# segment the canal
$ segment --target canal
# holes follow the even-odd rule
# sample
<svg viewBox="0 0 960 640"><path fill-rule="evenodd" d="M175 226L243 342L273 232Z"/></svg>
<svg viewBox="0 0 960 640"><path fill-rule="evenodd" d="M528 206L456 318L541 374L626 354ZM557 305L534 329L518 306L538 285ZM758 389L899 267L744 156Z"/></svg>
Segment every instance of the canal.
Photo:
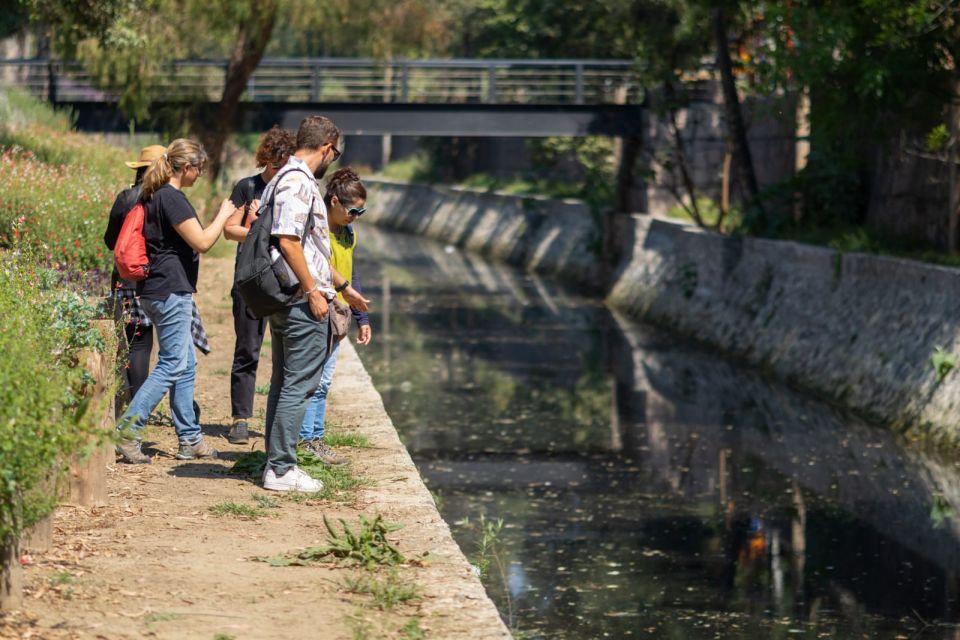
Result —
<svg viewBox="0 0 960 640"><path fill-rule="evenodd" d="M358 350L392 418L460 546L476 566L507 624L522 638L960 638L960 516L960 469L951 459L904 446L886 430L870 426L660 330L631 321L557 283L427 240L362 226L357 260L366 295L373 300L374 343Z"/></svg>

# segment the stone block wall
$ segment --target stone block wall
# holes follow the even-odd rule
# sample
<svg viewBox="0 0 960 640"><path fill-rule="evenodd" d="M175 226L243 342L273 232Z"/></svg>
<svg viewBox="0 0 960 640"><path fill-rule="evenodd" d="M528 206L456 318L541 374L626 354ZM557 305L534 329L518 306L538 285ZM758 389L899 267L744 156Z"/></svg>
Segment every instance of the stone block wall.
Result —
<svg viewBox="0 0 960 640"><path fill-rule="evenodd" d="M415 185L368 179L369 194L364 221L428 237L581 285L596 283L601 276L599 257L601 242L600 226L588 207L580 201L509 195L466 189L424 185Z"/></svg>
<svg viewBox="0 0 960 640"><path fill-rule="evenodd" d="M960 353L960 270L890 257L846 253L798 243L751 238L726 237L649 216L623 216L616 235L623 240L624 257L614 277L609 303L637 317L713 346L780 379L874 419L941 440L960 442L960 376L955 370L940 381L929 360L938 346L952 353Z"/></svg>

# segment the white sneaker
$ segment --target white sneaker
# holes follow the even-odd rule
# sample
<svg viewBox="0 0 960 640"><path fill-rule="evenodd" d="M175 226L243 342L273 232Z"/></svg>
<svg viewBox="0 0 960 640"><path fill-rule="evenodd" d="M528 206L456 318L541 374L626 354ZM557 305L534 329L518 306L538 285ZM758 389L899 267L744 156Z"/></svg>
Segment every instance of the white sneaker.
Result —
<svg viewBox="0 0 960 640"><path fill-rule="evenodd" d="M311 477L296 466L295 466L282 476L277 477L273 469L269 469L265 472L263 485L265 489L277 491L293 491L311 493L315 493L320 491L324 488L322 482Z"/></svg>

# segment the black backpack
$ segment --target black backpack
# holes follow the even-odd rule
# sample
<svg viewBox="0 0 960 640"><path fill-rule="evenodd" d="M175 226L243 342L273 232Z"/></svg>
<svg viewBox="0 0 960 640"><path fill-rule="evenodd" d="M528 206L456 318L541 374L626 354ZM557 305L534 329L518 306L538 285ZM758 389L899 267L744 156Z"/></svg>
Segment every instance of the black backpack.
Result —
<svg viewBox="0 0 960 640"><path fill-rule="evenodd" d="M265 205L261 207L258 218L253 222L240 252L235 271L234 283L251 313L257 318L263 318L283 310L291 304L299 292L300 285L279 250L279 241L271 235L274 217L274 199L280 180L292 171L300 170L313 179L304 169L296 168L288 171L277 177L277 183ZM313 214L308 214L309 223L300 244L305 244L314 223ZM276 251L271 255L272 246Z"/></svg>

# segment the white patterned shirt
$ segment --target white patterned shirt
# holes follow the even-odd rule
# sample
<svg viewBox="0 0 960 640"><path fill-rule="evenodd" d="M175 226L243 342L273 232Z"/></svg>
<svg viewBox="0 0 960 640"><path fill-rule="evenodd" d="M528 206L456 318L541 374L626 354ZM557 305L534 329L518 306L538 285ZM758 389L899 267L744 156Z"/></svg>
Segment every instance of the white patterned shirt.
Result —
<svg viewBox="0 0 960 640"><path fill-rule="evenodd" d="M336 296L332 279L329 259L331 255L327 211L316 180L306 163L301 159L291 156L286 164L266 187L262 197L262 202L267 202L276 189L273 211L272 236L295 236L302 239L308 225L309 216L313 215L313 227L303 244L304 254L309 271L320 290L328 300Z"/></svg>

